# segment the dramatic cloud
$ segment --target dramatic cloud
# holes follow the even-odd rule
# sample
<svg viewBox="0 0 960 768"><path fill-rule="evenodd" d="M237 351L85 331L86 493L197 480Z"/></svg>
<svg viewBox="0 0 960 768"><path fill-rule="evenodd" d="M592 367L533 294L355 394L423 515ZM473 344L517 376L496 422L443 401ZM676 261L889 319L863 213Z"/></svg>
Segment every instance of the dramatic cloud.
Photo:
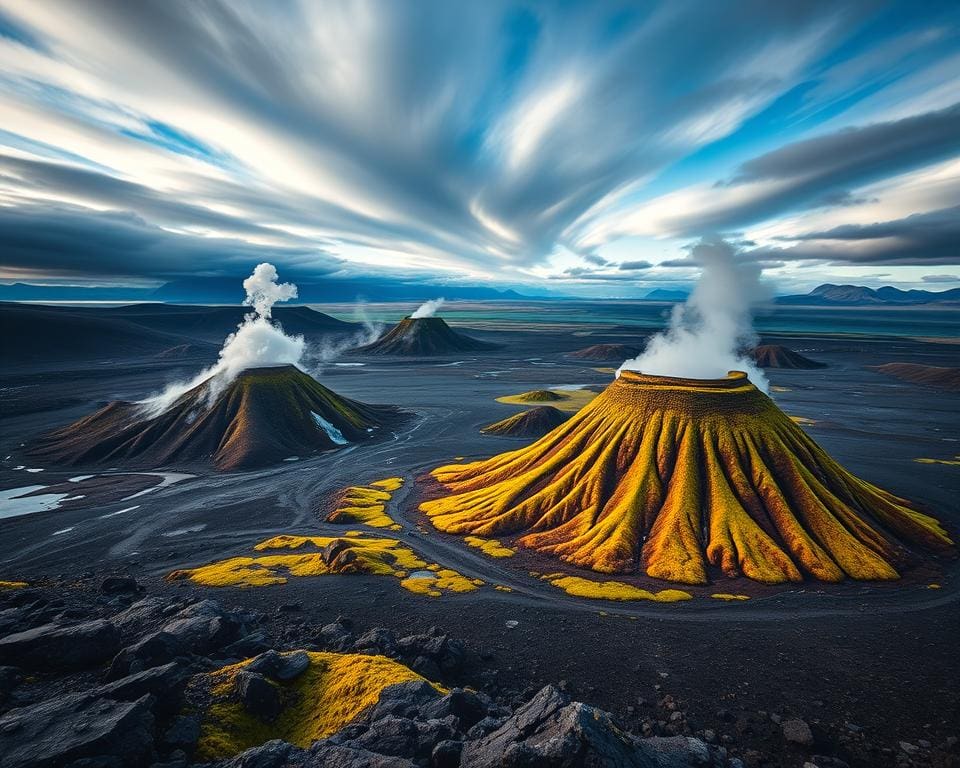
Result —
<svg viewBox="0 0 960 768"><path fill-rule="evenodd" d="M905 18L869 0L840 3L703 2L684 0L643 5L514 2L450 3L401 0L170 3L164 0L0 1L0 237L4 243L0 277L165 280L192 274L239 276L265 260L298 279L329 275L344 266L377 274L399 267L433 276L521 284L547 279L626 285L654 279L652 251L608 247L624 236L687 238L768 221L796 209L858 210L875 197L859 187L958 154L958 110L948 100L955 43L956 12L923 3ZM575 253L581 262L556 262L557 253ZM899 211L901 218L948 206ZM676 241L662 259L678 255L684 241ZM754 145L765 152L745 161Z"/></svg>

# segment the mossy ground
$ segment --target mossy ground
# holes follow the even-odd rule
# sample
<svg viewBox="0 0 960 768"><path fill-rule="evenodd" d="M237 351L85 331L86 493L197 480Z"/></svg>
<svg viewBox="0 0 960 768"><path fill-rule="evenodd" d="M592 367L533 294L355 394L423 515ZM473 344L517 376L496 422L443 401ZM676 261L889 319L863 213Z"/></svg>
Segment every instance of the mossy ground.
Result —
<svg viewBox="0 0 960 768"><path fill-rule="evenodd" d="M547 574L542 578L571 596L616 601L648 601L668 603L685 601L693 599L692 595L684 591L673 589L669 589L653 592L619 581L595 581L576 576L561 574Z"/></svg>
<svg viewBox="0 0 960 768"><path fill-rule="evenodd" d="M515 405L528 405L532 403L539 403L548 402L557 409L568 412L577 412L596 397L598 393L588 390L581 389L579 390L536 390L515 395L504 396L496 398L497 402ZM550 398L540 393L550 393Z"/></svg>
<svg viewBox="0 0 960 768"><path fill-rule="evenodd" d="M949 466L960 466L960 454L951 459L928 458L924 457L914 459L915 462L925 464L937 464Z"/></svg>
<svg viewBox="0 0 960 768"><path fill-rule="evenodd" d="M357 523L374 528L393 530L401 530L401 526L386 513L386 506L395 491L403 485L403 478L392 477L372 482L367 486L350 486L340 493L334 510L327 515L327 522L338 523Z"/></svg>
<svg viewBox="0 0 960 768"><path fill-rule="evenodd" d="M493 539L485 539L481 537L473 536L465 536L464 541L471 547L480 549L485 554L494 558L507 558L511 557L515 554L515 550L502 545L500 541Z"/></svg>
<svg viewBox="0 0 960 768"><path fill-rule="evenodd" d="M403 665L383 656L309 652L310 666L303 674L288 683L276 683L286 707L274 722L265 722L248 713L237 698L236 678L250 660L228 666L204 676L192 684L207 687L212 700L202 713L201 737L197 749L198 759L211 761L228 758L272 739L281 739L301 747L309 747L314 741L327 737L351 722L379 700L383 690L392 685L425 679Z"/></svg>
<svg viewBox="0 0 960 768"><path fill-rule="evenodd" d="M28 583L23 581L0 581L0 589L5 589L9 590L25 588L28 586Z"/></svg>
<svg viewBox="0 0 960 768"><path fill-rule="evenodd" d="M457 572L423 560L410 548L396 539L356 536L332 537L280 535L254 545L254 551L303 550L295 554L271 554L235 557L190 569L171 571L166 580L187 579L196 584L209 587L261 587L286 583L289 577L302 577L359 574L389 576L399 579L401 586L412 592L432 597L475 590L485 582L467 578ZM322 549L339 540L355 555L341 566L336 559L331 565L323 558ZM410 571L431 571L437 575L433 578L410 578Z"/></svg>

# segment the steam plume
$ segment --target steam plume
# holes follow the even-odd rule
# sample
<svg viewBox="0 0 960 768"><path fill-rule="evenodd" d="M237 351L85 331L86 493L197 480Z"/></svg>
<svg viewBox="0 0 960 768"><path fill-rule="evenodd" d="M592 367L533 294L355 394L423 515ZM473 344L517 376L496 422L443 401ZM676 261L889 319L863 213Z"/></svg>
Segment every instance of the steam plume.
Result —
<svg viewBox="0 0 960 768"><path fill-rule="evenodd" d="M305 350L304 337L287 335L278 324L271 321L272 309L275 303L297 297L297 287L292 283L277 283L277 270L270 263L260 263L243 283L246 292L245 305L253 307L254 311L246 315L235 332L229 335L222 346L217 363L203 370L189 381L169 384L163 392L139 403L152 417L167 410L182 394L208 380L206 396L208 403L212 401L246 368L288 365L299 365Z"/></svg>
<svg viewBox="0 0 960 768"><path fill-rule="evenodd" d="M373 343L380 337L384 329L384 325L371 319L367 313L366 306L363 302L358 302L354 309L354 319L362 324L362 328L348 337L331 340L324 338L319 345L309 348L305 356L313 367L313 372L319 375L322 371L323 365L334 360L347 350Z"/></svg>
<svg viewBox="0 0 960 768"><path fill-rule="evenodd" d="M752 326L751 306L766 297L766 291L760 280L762 270L755 265L738 260L734 247L722 240L703 240L691 250L691 259L703 269L698 282L685 304L674 306L669 328L651 338L642 354L623 363L617 373L625 369L656 375L692 378L722 378L731 370L744 370L753 383L765 393L768 389L766 377L744 351L755 346L757 338Z"/></svg>
<svg viewBox="0 0 960 768"><path fill-rule="evenodd" d="M420 306L411 316L412 319L428 318L434 316L437 311L444 302L445 298L439 298L427 301Z"/></svg>

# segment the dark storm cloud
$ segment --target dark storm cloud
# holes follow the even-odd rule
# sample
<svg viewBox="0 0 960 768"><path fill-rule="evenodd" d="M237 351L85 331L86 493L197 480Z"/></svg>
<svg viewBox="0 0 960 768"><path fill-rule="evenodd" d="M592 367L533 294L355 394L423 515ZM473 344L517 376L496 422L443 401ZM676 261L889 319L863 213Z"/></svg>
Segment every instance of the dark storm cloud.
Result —
<svg viewBox="0 0 960 768"><path fill-rule="evenodd" d="M756 249L748 253L754 258L761 259L799 260L814 259L836 263L922 265L954 265L960 262L960 206L918 214L897 220L866 225L846 225L820 232L811 232L789 238L799 243L791 247Z"/></svg>
<svg viewBox="0 0 960 768"><path fill-rule="evenodd" d="M866 201L854 196L851 189L954 156L960 151L960 103L949 108L898 120L842 130L819 137L794 143L746 162L730 181L718 183L715 201L705 209L696 210L676 220L675 230L684 235L741 227L801 208L858 204ZM751 183L760 184L755 194L726 196L725 190Z"/></svg>
<svg viewBox="0 0 960 768"><path fill-rule="evenodd" d="M0 240L3 244L3 266L14 271L28 271L47 278L56 276L102 278L130 277L170 279L207 275L243 276L249 273L251 265L266 258L286 264L286 273L319 276L332 274L343 268L341 262L315 249L254 246L239 240L203 237L172 233L149 224L129 213L92 213L85 209L31 207L0 207Z"/></svg>

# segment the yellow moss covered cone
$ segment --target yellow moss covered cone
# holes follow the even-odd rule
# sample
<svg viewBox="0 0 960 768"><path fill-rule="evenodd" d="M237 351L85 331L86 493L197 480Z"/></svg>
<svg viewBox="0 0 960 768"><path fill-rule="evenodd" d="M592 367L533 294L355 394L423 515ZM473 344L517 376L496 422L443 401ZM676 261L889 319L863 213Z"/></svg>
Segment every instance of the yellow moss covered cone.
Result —
<svg viewBox="0 0 960 768"><path fill-rule="evenodd" d="M571 564L607 573L641 571L652 577L690 584L706 583L708 563L730 576L743 575L766 584L800 580L806 575L826 581L899 578L898 570L911 559L905 543L943 551L953 544L939 523L906 501L853 476L833 460L740 371L719 380L694 380L649 376L626 371L580 412L532 445L477 462L439 467L431 473L444 495L420 505L438 529L452 533L490 537L522 533L519 545L554 555Z"/></svg>

